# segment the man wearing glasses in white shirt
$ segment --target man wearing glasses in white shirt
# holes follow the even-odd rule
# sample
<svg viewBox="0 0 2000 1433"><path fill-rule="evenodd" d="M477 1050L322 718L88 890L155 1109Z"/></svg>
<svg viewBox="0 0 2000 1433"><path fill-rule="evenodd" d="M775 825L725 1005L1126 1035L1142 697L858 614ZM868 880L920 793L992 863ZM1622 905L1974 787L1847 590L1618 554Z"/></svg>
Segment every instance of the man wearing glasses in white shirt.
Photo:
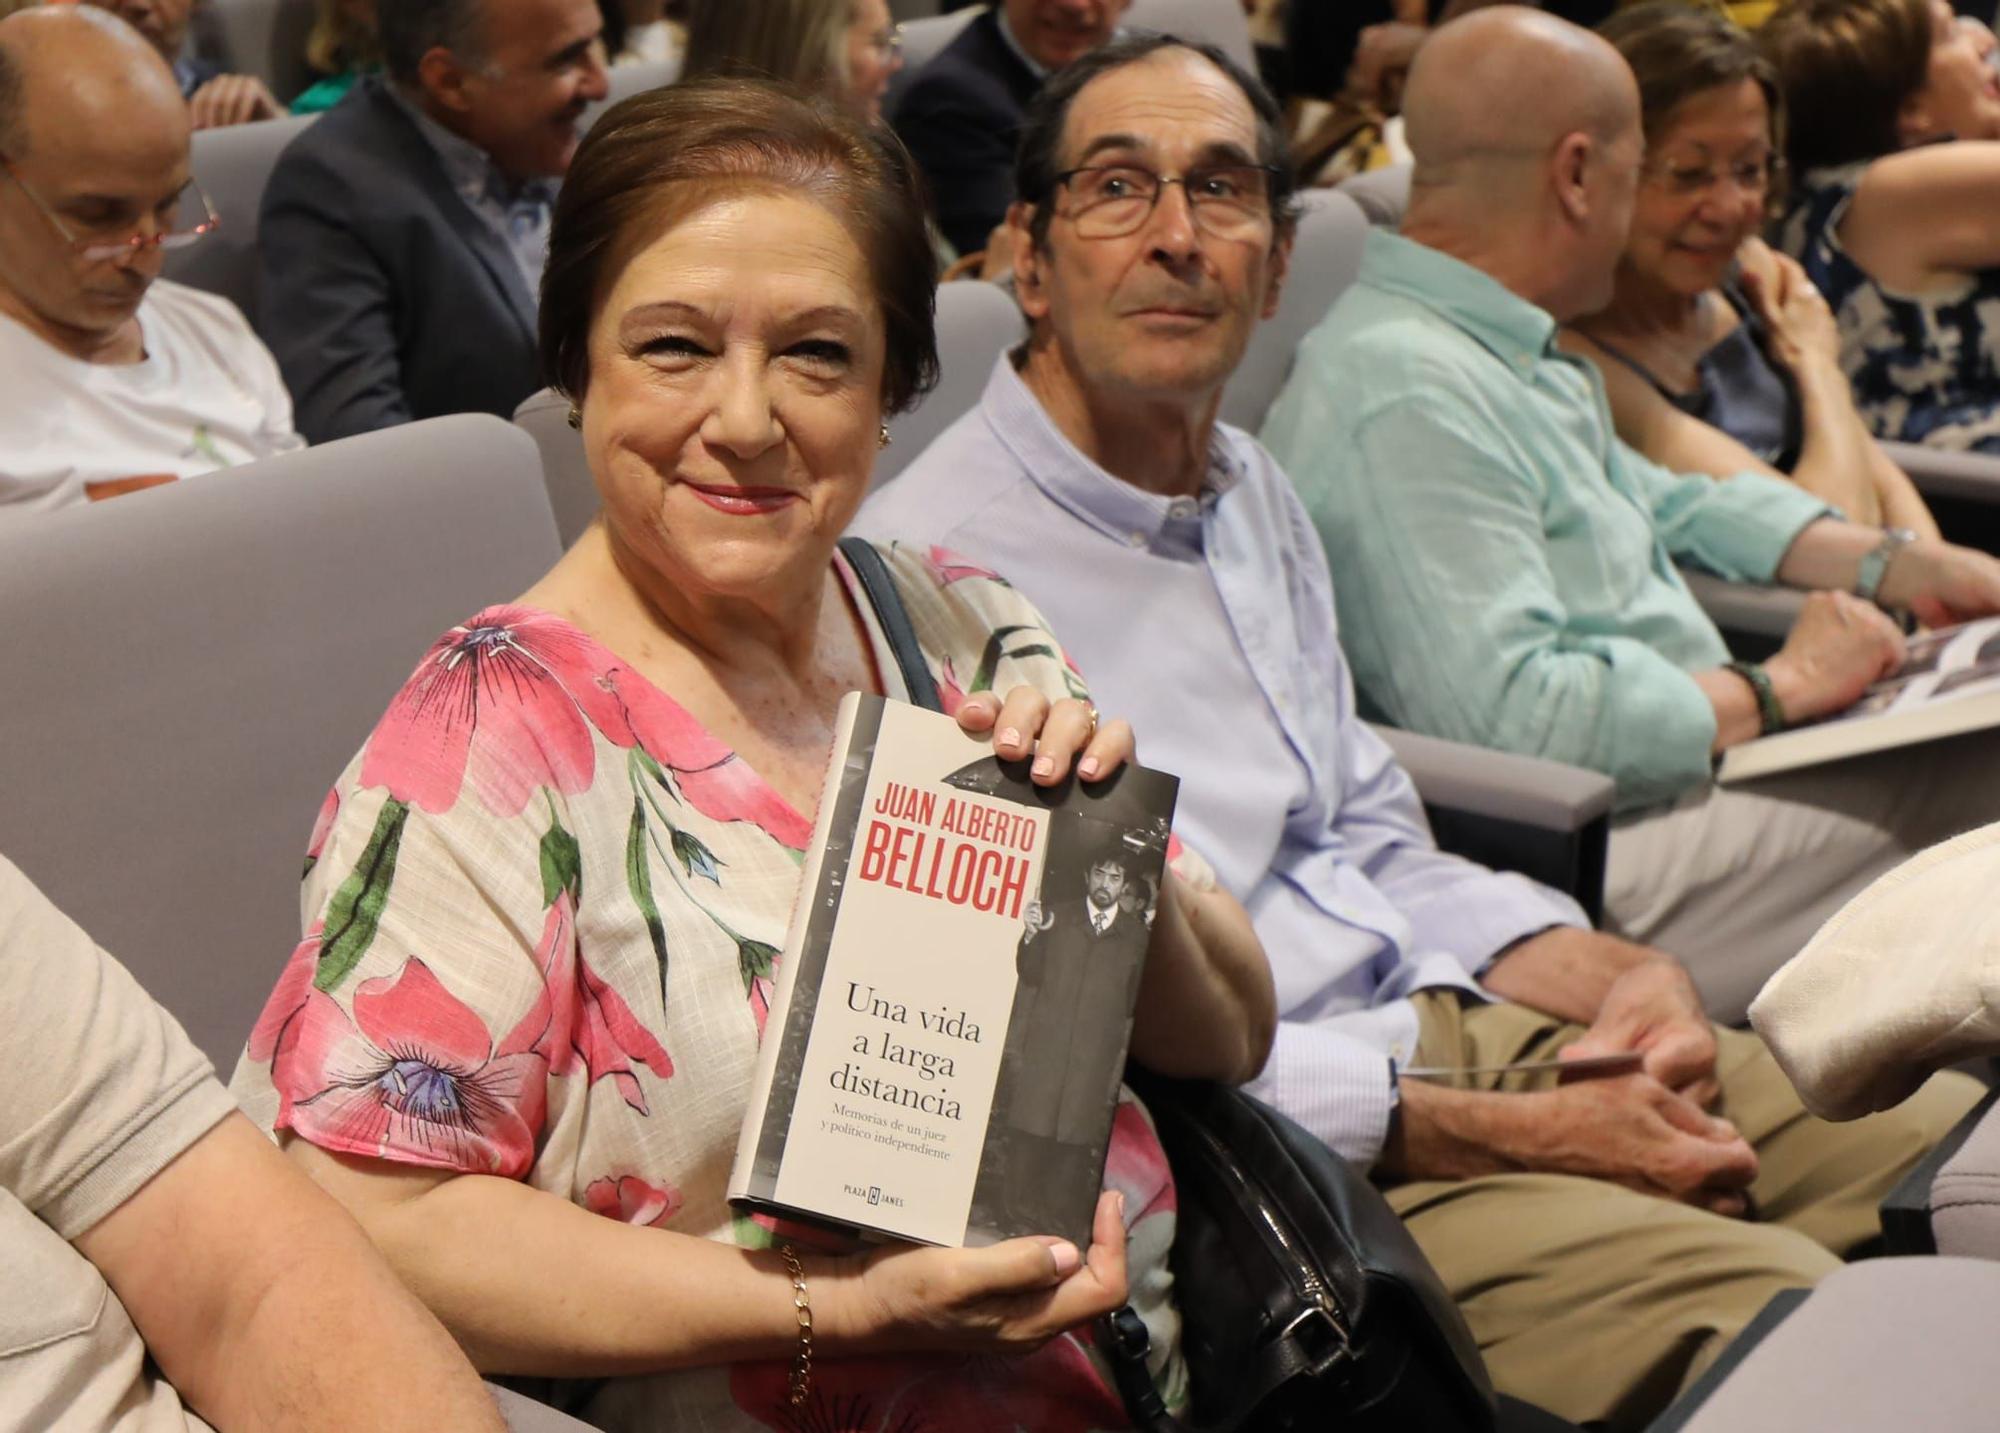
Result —
<svg viewBox="0 0 2000 1433"><path fill-rule="evenodd" d="M273 358L236 308L225 300L159 279L164 251L198 241L215 227L215 215L189 174L189 113L165 61L125 22L85 7L42 7L0 20L0 393L0 523L299 449L289 398Z"/></svg>

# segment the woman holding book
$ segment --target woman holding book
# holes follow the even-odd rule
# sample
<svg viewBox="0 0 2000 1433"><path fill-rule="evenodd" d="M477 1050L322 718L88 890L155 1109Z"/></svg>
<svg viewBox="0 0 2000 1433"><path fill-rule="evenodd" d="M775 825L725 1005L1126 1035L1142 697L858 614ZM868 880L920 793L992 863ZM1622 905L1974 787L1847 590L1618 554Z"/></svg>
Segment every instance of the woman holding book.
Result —
<svg viewBox="0 0 2000 1433"><path fill-rule="evenodd" d="M1090 1248L1030 1237L973 1250L849 1246L733 1213L723 1196L841 694L904 691L876 615L835 543L864 495L886 416L911 402L935 375L928 239L908 159L893 139L838 107L752 81L702 80L634 97L602 119L577 153L553 222L541 317L544 362L570 397L603 502L603 516L527 594L473 616L438 641L329 796L309 848L305 935L250 1039L233 1088L349 1208L485 1371L556 1379L544 1393L605 1428L1120 1427L1126 1418L1080 1326L1130 1300L1151 1325L1162 1386L1181 1387L1166 1267L1175 1194L1144 1110L1122 1096ZM934 550L878 549L949 709L1043 782L1106 777L1133 752L1132 732L1097 715L1033 607L996 576ZM1164 883L1135 1022L1132 1056L1165 1073L1240 1081L1262 1066L1274 1022L1270 977L1243 910L1197 875Z"/></svg>
<svg viewBox="0 0 2000 1433"><path fill-rule="evenodd" d="M1938 536L1937 524L1909 479L1870 436L1855 407L1841 360L1839 334L1828 307L1794 260L1771 252L1759 238L1780 166L1782 111L1775 72L1748 35L1718 14L1671 0L1622 11L1600 27L1638 78L1647 154L1612 304L1564 333L1563 344L1593 362L1602 375L1619 437L1665 468L1725 477L1750 470L1786 476L1859 522Z"/></svg>

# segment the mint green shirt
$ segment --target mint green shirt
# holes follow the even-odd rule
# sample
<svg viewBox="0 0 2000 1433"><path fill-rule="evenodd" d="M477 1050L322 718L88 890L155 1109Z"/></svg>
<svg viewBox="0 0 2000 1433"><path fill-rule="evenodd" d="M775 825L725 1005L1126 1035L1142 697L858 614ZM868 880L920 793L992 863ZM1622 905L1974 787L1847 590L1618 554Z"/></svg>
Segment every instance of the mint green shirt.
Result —
<svg viewBox="0 0 2000 1433"><path fill-rule="evenodd" d="M1589 364L1554 349L1555 320L1470 265L1384 230L1371 231L1358 279L1305 341L1260 437L1292 477L1328 554L1346 651L1367 713L1416 731L1591 767L1613 776L1624 811L1666 801L1708 780L1716 717L1692 675L1729 659L1723 640L1676 572L1676 558L1733 580L1767 581L1803 526L1835 511L1788 482L1750 472L1722 480L1665 471L1616 440L1600 377Z"/></svg>

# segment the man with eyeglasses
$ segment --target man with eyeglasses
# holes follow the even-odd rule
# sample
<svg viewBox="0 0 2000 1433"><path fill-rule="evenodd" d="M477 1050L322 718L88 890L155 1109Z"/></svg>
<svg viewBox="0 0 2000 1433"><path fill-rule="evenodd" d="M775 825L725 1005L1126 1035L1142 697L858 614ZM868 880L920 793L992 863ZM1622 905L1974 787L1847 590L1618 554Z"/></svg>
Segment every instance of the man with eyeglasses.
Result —
<svg viewBox="0 0 2000 1433"><path fill-rule="evenodd" d="M555 192L580 139L582 114L609 92L597 0L395 0L380 7L379 34L385 74L367 77L283 152L264 194L258 242L262 278L259 326L272 345L296 401L301 431L316 443L448 413L484 412L506 417L540 385L534 345L538 292Z"/></svg>
<svg viewBox="0 0 2000 1433"><path fill-rule="evenodd" d="M1499 1388L1576 1420L1639 1428L1782 1288L1810 1285L1877 1231L1874 1204L1978 1097L1971 1080L1939 1080L1894 1114L1860 1128L1812 1121L1759 1040L1710 1026L1685 970L1661 953L1592 931L1567 897L1437 851L1407 774L1354 710L1323 553L1285 474L1253 438L1215 420L1222 392L1257 321L1273 312L1291 252L1294 202L1275 103L1219 52L1158 36L1113 42L1054 78L1030 111L1017 168L1015 283L1031 336L996 365L981 401L863 507L859 527L871 536L939 545L1005 574L1051 618L1101 703L1144 732L1146 760L1182 777L1175 828L1251 913L1275 976L1282 1020L1268 1065L1252 1086L1348 1159L1371 1170L1464 1308ZM1560 1084L1485 1068L1560 1053L1638 1056L1641 1068ZM1412 1067L1464 1072L1437 1084L1402 1075Z"/></svg>
<svg viewBox="0 0 2000 1433"><path fill-rule="evenodd" d="M159 279L164 250L198 242L215 227L215 216L189 174L189 112L164 62L129 25L97 9L42 7L0 20L0 395L0 522L293 451L302 446L278 367L238 310L225 300Z"/></svg>
<svg viewBox="0 0 2000 1433"><path fill-rule="evenodd" d="M1686 959L1717 1018L1737 1023L1766 978L1864 885L1914 851L2000 818L2000 743L1991 732L1717 787L1712 772L1723 752L1762 735L1844 712L1905 658L1904 638L1884 607L1939 626L2000 611L2000 562L1932 538L1851 523L1799 486L1755 471L1720 478L1668 471L1617 441L1597 370L1553 345L1557 325L1600 310L1612 297L1644 161L1637 82L1607 41L1553 17L1502 6L1442 26L1419 55L1406 96L1407 133L1417 161L1402 233L1370 232L1358 279L1306 341L1261 436L1297 482L1334 572L1346 648L1366 711L1412 730L1599 769L1619 786L1605 892L1610 926ZM1814 590L1781 650L1761 664L1736 660L1677 572L1676 560L1733 580Z"/></svg>

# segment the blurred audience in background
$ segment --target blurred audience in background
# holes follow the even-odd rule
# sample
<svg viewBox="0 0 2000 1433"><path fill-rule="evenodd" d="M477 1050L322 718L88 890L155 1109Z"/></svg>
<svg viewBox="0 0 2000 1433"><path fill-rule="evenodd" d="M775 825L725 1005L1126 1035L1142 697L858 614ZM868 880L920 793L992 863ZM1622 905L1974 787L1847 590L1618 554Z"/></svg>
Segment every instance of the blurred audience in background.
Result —
<svg viewBox="0 0 2000 1433"><path fill-rule="evenodd" d="M259 246L263 275L261 322L296 401L301 431L315 442L452 412L487 412L505 416L540 385L533 350L536 303L555 188L577 146L583 112L609 93L595 0L398 0L379 13L384 76L362 79L345 100L296 139L280 158L264 195Z"/></svg>
<svg viewBox="0 0 2000 1433"><path fill-rule="evenodd" d="M0 394L0 519L84 502L297 449L290 399L271 355L229 301L160 279L164 249L199 242L216 220L190 173L190 116L167 65L131 27L98 11L45 6L0 20Z"/></svg>
<svg viewBox="0 0 2000 1433"><path fill-rule="evenodd" d="M2000 815L1999 749L1897 751L1725 788L1711 780L1718 755L1765 732L1844 711L1904 658L1902 634L1869 598L1935 625L2000 612L2000 562L1961 547L1851 523L1796 485L1750 470L1720 480L1663 469L1615 439L1595 368L1552 347L1556 327L1610 301L1642 175L1638 87L1620 54L1601 38L1549 16L1511 7L1483 10L1440 28L1414 65L1405 104L1416 165L1402 232L1370 231L1359 275L1305 342L1263 429L1266 443L1289 470L1328 550L1345 647L1368 713L1413 730L1606 771L1619 785L1605 896L1611 928L1692 961L1715 1014L1736 1021L1757 988L1839 905L1906 853ZM1781 651L1762 667L1739 664L1675 570L1679 558L1729 579L1817 589Z"/></svg>
<svg viewBox="0 0 2000 1433"><path fill-rule="evenodd" d="M291 114L316 114L331 108L348 93L362 74L380 70L380 50L376 26L376 0L316 0L316 12L306 48L306 62L319 78L290 102Z"/></svg>
<svg viewBox="0 0 2000 1433"><path fill-rule="evenodd" d="M1012 202L1015 152L1027 106L1050 74L1110 39L1130 0L1001 0L976 18L911 80L891 119L928 179L939 229L961 255L982 251Z"/></svg>
<svg viewBox="0 0 2000 1433"><path fill-rule="evenodd" d="M1595 363L1604 380L1619 438L1664 467L1722 477L1749 470L1786 475L1857 522L1939 536L1936 522L1909 480L1872 439L1857 413L1841 363L1838 332L1828 306L1794 260L1774 253L1758 238L1783 169L1780 147L1783 113L1775 73L1747 33L1718 14L1675 0L1657 0L1620 12L1599 29L1631 65L1638 83L1647 154L1611 305L1574 322L1562 341Z"/></svg>
<svg viewBox="0 0 2000 1433"><path fill-rule="evenodd" d="M885 0L694 0L690 7L683 78L725 74L774 79L839 101L865 119L879 122L890 79L901 66L901 39Z"/></svg>
<svg viewBox="0 0 2000 1433"><path fill-rule="evenodd" d="M599 0L605 16L606 49L614 64L640 64L679 65L686 47L685 4L672 0Z"/></svg>
<svg viewBox="0 0 2000 1433"><path fill-rule="evenodd" d="M186 54L190 23L197 0L83 0L89 4L112 11L134 26L171 66L197 129L227 126L278 117L285 111L263 80L253 75L224 73L219 65Z"/></svg>
<svg viewBox="0 0 2000 1433"><path fill-rule="evenodd" d="M1776 66L1790 112L1788 149L1793 177L1780 239L1824 295L1840 324L1841 360L1862 415L1877 437L2000 454L2000 238L1993 217L2000 193L2000 125L2000 78L1993 69L1994 36L1982 23L1957 17L1946 0L1795 0L1765 26L1759 37Z"/></svg>

